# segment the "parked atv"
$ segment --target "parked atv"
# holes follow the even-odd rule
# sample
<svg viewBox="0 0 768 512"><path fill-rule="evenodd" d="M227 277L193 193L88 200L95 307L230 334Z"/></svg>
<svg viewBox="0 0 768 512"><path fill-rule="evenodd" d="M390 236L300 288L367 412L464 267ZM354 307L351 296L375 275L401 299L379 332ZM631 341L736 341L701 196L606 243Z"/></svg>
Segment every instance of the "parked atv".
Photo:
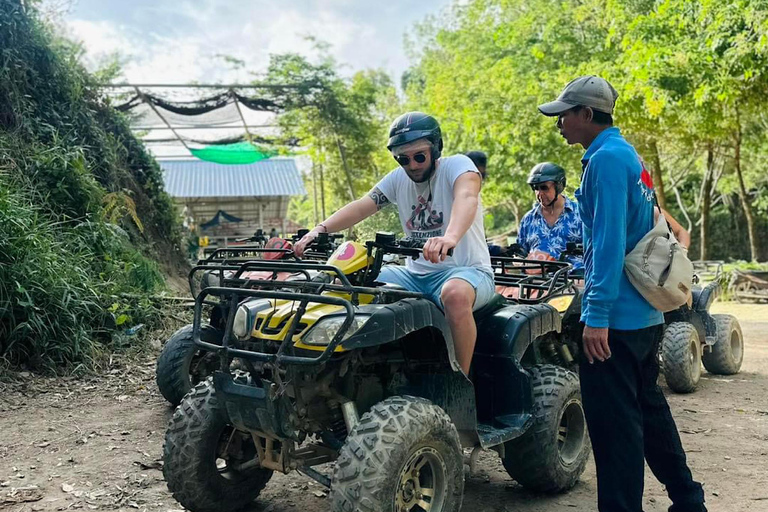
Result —
<svg viewBox="0 0 768 512"><path fill-rule="evenodd" d="M156 382L161 393L173 406L178 405L186 393L196 384L212 374L219 364L219 359L213 354L195 346L192 336L192 324L177 329L165 344L156 364ZM254 237L244 240L255 244L217 249L191 269L188 280L192 297L197 297L201 289L220 285L230 277L247 261L299 261L293 254L291 242L276 237L266 240L258 230ZM201 338L207 342L220 345L225 330L226 314L229 306L225 297L223 300L209 300L204 303L210 307L210 315L207 323L201 325ZM311 279L315 273L283 271L275 268L249 272L239 276L238 283L244 280L261 281L278 281ZM314 260L322 257L324 261L338 245L336 236L321 235L310 247L306 258ZM294 241L304 235L300 233L293 237Z"/></svg>
<svg viewBox="0 0 768 512"><path fill-rule="evenodd" d="M451 333L442 310L421 295L375 281L387 254L419 257L421 244L380 233L372 243L344 242L324 265L315 267L334 279L276 283L234 283L237 275L219 287L205 288L196 300L193 336L196 344L220 357L220 369L185 396L169 424L164 447L164 476L174 497L192 512L227 511L243 508L259 495L275 470L285 473L296 470L329 487L332 511L459 511L464 493L463 448L497 450L508 473L527 488L544 492L562 492L573 486L585 468L589 447L577 375L557 364L543 344L562 329L562 315L553 307L544 303L511 304L499 295L475 313L479 334L469 379L461 371L455 357ZM203 304L208 296L225 296L229 306L222 345L207 343L203 336ZM309 270L307 262L271 262L285 271ZM264 268L265 262L244 263L236 274ZM233 371L228 363L235 357L244 361L248 371ZM330 475L319 472L315 466L334 461Z"/></svg>
<svg viewBox="0 0 768 512"><path fill-rule="evenodd" d="M702 362L709 374L730 375L738 373L742 364L744 353L744 343L740 324L734 316L725 314L709 314L709 308L722 291L721 281L714 281L701 288L693 289L692 305L682 305L679 309L664 314L666 327L661 347L661 357L662 367L666 382L672 391L679 393L689 393L694 391L700 379Z"/></svg>

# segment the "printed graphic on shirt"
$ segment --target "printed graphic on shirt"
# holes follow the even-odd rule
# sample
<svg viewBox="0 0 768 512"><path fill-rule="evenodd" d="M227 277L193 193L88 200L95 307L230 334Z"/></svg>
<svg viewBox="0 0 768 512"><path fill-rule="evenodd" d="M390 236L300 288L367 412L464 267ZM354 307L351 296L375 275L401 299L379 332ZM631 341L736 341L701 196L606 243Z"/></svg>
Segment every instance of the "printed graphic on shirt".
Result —
<svg viewBox="0 0 768 512"><path fill-rule="evenodd" d="M521 245L527 253L537 251L548 253L555 259L559 259L561 254L566 248L567 242L582 243L582 224L577 205L566 197L566 203L563 211L553 226L549 226L541 212L541 206L537 205L523 217L518 231L517 243ZM577 269L583 267L583 257L570 255L566 259Z"/></svg>
<svg viewBox="0 0 768 512"><path fill-rule="evenodd" d="M641 192L644 197L648 202L653 201L653 183L652 178L650 174L647 170L642 157L638 157L642 168L640 178L637 183L641 187Z"/></svg>
<svg viewBox="0 0 768 512"><path fill-rule="evenodd" d="M412 212L406 224L408 230L416 232L439 232L439 234L432 234L428 237L442 235L442 229L444 217L443 212L437 212L433 207L433 200L431 191L427 199L420 195L418 197L415 205L411 205ZM413 236L424 238L424 233L413 233Z"/></svg>

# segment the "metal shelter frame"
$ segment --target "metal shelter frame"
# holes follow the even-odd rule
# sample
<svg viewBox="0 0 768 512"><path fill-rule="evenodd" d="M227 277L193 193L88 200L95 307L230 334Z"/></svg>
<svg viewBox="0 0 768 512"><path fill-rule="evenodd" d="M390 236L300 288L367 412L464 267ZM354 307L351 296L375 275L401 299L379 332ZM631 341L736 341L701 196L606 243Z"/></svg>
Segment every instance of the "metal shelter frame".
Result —
<svg viewBox="0 0 768 512"><path fill-rule="evenodd" d="M179 131L184 130L208 130L235 129L239 126L226 126L206 124L192 125L181 125L171 123L155 106L152 102L148 101L144 90L148 89L214 89L225 90L231 94L234 99L234 103L239 116L242 128L248 141L253 143L253 135L252 130L264 128L275 128L277 124L249 124L244 115L239 101L234 93L234 89L296 89L310 85L306 83L294 84L174 84L152 83L109 83L99 85L103 89L133 89L144 104L148 105L157 117L166 125L162 128L154 126L131 126L133 132L150 132L156 130L170 130L175 140L182 144L186 150L190 151L190 155L173 155L155 156L160 160L187 158L194 158L187 142L180 136Z"/></svg>

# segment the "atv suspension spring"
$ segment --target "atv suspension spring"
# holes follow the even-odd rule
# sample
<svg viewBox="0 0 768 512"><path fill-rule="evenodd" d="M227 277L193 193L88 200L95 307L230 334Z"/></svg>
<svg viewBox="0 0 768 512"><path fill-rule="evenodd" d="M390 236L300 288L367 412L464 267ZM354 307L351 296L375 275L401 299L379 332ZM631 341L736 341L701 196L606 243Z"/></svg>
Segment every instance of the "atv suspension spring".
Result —
<svg viewBox="0 0 768 512"><path fill-rule="evenodd" d="M334 413L334 418L331 424L331 431L336 438L343 440L347 437L348 433L345 421L342 413L339 407Z"/></svg>

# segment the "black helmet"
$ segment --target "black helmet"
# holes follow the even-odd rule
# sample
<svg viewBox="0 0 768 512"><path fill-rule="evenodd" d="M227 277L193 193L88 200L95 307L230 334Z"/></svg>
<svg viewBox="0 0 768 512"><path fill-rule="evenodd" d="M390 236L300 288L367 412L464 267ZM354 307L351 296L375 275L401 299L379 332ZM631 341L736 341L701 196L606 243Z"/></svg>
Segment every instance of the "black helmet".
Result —
<svg viewBox="0 0 768 512"><path fill-rule="evenodd" d="M441 131L439 124L435 118L422 112L415 111L400 115L390 126L387 148L389 151L394 147L403 145L424 138L430 141L432 145L432 157L434 161L440 156L443 146Z"/></svg>
<svg viewBox="0 0 768 512"><path fill-rule="evenodd" d="M566 174L563 168L551 162L544 162L536 165L530 172L527 181L528 185L543 183L549 181L555 182L556 195L562 193L566 185Z"/></svg>

